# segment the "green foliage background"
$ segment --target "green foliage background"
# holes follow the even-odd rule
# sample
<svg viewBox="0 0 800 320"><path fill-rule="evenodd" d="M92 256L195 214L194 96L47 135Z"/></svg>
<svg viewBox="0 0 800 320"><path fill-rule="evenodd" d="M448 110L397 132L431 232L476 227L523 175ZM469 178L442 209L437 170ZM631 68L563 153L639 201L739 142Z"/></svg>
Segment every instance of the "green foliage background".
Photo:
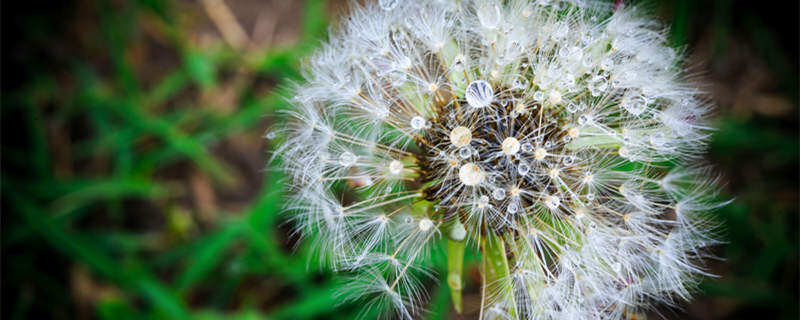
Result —
<svg viewBox="0 0 800 320"><path fill-rule="evenodd" d="M253 37L243 45L223 36L225 26L208 19L208 9L219 1L127 1L87 0L54 4L3 3L2 32L2 318L7 319L45 318L62 319L351 319L362 310L358 302L340 304L338 280L307 255L307 245L296 246L281 211L281 173L266 162L273 140L262 139L273 123L280 122L286 85L300 77L299 62L325 37L329 21L342 11L343 1L226 1L235 16L244 22L246 35L254 37L259 22L266 22L281 39L264 43ZM720 110L708 161L717 164L726 184L721 196L736 200L718 212L729 244L716 248L721 260L710 262L709 268L721 277L702 282L697 299L682 310L660 310L666 318L713 319L741 319L756 317L798 318L798 139L797 7L750 10L758 4L723 0L681 0L644 3L672 26L671 41L677 47L687 47L693 58L688 60L707 81ZM446 287L432 283L428 319L454 318ZM277 11L253 17L253 8ZM438 270L446 267L440 258L430 262Z"/></svg>

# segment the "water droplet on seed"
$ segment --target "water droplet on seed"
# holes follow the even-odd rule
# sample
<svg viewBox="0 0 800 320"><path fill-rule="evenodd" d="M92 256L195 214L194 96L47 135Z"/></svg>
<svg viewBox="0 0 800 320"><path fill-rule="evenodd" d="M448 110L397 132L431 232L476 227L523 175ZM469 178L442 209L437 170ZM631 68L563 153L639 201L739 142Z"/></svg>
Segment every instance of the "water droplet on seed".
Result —
<svg viewBox="0 0 800 320"><path fill-rule="evenodd" d="M624 109L633 115L638 116L643 113L646 109L648 103L646 98L638 94L632 94L623 98L623 100L621 103Z"/></svg>
<svg viewBox="0 0 800 320"><path fill-rule="evenodd" d="M657 132L650 136L650 143L655 146L663 146L666 142L666 138L664 134L660 132Z"/></svg>
<svg viewBox="0 0 800 320"><path fill-rule="evenodd" d="M590 117L589 116L584 114L584 115L579 116L578 120L578 124L582 126L588 123L590 119Z"/></svg>
<svg viewBox="0 0 800 320"><path fill-rule="evenodd" d="M463 147L459 148L459 152L458 152L460 157L466 159L470 157L472 153L470 149L471 148L464 146L466 147Z"/></svg>
<svg viewBox="0 0 800 320"><path fill-rule="evenodd" d="M401 0L379 0L379 5L383 10L387 10L387 11L391 10L395 8L399 5L400 1Z"/></svg>
<svg viewBox="0 0 800 320"><path fill-rule="evenodd" d="M526 153L529 153L533 151L533 149L534 149L532 144L526 142L521 145L521 150Z"/></svg>
<svg viewBox="0 0 800 320"><path fill-rule="evenodd" d="M522 163L524 164L520 164L517 168L518 173L523 176L527 175L528 174L530 170L530 166L526 164Z"/></svg>
<svg viewBox="0 0 800 320"><path fill-rule="evenodd" d="M495 188L492 192L492 196L494 199L499 201L504 199L506 195L506 191L504 189L500 188Z"/></svg>
<svg viewBox="0 0 800 320"><path fill-rule="evenodd" d="M538 91L533 94L533 98L534 100L539 102L543 101L544 97L544 92L540 91Z"/></svg>
<svg viewBox="0 0 800 320"><path fill-rule="evenodd" d="M403 169L404 166L402 162L398 160L394 160L390 162L389 169L391 173L396 175L401 173Z"/></svg>
<svg viewBox="0 0 800 320"><path fill-rule="evenodd" d="M495 4L483 4L478 8L477 12L477 16L482 26L489 29L495 29L498 25L501 19L501 15L500 8Z"/></svg>
<svg viewBox="0 0 800 320"><path fill-rule="evenodd" d="M487 106L494 101L494 93L491 85L487 82L483 80L477 80L470 83L466 89L466 94L465 94L468 104L474 108L483 108Z"/></svg>
<svg viewBox="0 0 800 320"><path fill-rule="evenodd" d="M510 214L513 214L517 212L518 210L518 205L515 203L510 203L507 208L507 212Z"/></svg>
<svg viewBox="0 0 800 320"><path fill-rule="evenodd" d="M478 207L480 208L484 208L488 206L489 204L489 197L485 195L481 195L483 196L480 196L477 202Z"/></svg>
<svg viewBox="0 0 800 320"><path fill-rule="evenodd" d="M416 116L411 119L410 124L413 129L418 130L422 129L426 127L426 120L420 116Z"/></svg>
<svg viewBox="0 0 800 320"><path fill-rule="evenodd" d="M579 107L576 103L569 103L566 107L566 111L573 114L578 111Z"/></svg>
<svg viewBox="0 0 800 320"><path fill-rule="evenodd" d="M339 161L342 166L347 167L351 166L355 164L357 160L357 156L352 153L348 151L343 153L339 156Z"/></svg>

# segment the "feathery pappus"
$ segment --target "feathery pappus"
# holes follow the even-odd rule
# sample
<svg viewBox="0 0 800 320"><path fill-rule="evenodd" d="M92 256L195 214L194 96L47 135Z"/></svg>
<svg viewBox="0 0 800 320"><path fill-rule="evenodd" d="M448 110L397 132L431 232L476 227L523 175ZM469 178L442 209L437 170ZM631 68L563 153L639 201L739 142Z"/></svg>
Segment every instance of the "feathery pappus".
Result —
<svg viewBox="0 0 800 320"><path fill-rule="evenodd" d="M416 1L380 0L374 3L356 4L304 67L304 82L296 85L284 133L287 137L277 152L289 177L291 199L287 207L297 232L316 248L321 261L352 277L344 291L372 302L366 308L384 308L389 316L411 319L423 316L433 271L426 259L446 243L450 270L443 278L451 290L456 310L461 311L461 260L466 249L479 253L482 282L480 314L484 319L638 319L650 308L689 299L698 278L707 274L701 260L709 256L705 248L718 243L711 211L717 207L715 180L708 167L699 164L712 128L708 121L712 106L681 66L681 53L667 46L666 30L637 9L599 1L463 0Z"/></svg>

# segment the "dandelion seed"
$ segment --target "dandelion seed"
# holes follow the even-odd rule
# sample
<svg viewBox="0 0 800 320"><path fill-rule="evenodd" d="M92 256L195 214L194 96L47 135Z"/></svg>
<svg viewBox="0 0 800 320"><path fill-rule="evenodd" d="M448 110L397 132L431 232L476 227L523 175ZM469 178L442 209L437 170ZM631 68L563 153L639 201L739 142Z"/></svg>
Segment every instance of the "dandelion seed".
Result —
<svg viewBox="0 0 800 320"><path fill-rule="evenodd" d="M505 155L513 155L517 153L520 149L520 144L518 140L516 138L512 137L508 137L503 141L501 145L502 151Z"/></svg>
<svg viewBox="0 0 800 320"><path fill-rule="evenodd" d="M482 169L476 165L472 163L467 163L462 166L459 170L458 176L460 181L465 185L469 186L473 186L481 183L484 179L485 175Z"/></svg>
<svg viewBox="0 0 800 320"><path fill-rule="evenodd" d="M454 146L459 147L463 147L469 144L472 138L471 131L467 128L463 126L456 127L450 132L449 137L450 141Z"/></svg>

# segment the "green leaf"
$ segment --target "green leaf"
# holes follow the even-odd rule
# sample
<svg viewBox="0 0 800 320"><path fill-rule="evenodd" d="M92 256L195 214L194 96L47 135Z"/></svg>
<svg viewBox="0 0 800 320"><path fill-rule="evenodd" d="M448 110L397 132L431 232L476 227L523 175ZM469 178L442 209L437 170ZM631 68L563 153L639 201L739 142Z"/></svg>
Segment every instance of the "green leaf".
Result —
<svg viewBox="0 0 800 320"><path fill-rule="evenodd" d="M202 54L198 51L188 51L184 57L184 62L186 70L190 77L204 89L207 89L215 85L215 66L213 61L209 57Z"/></svg>
<svg viewBox="0 0 800 320"><path fill-rule="evenodd" d="M224 257L224 253L230 246L240 233L241 228L239 223L230 223L221 230L208 236L199 242L193 250L193 255L188 261L188 266L184 272L178 278L177 285L179 292L185 292L191 285L204 278L217 266Z"/></svg>

